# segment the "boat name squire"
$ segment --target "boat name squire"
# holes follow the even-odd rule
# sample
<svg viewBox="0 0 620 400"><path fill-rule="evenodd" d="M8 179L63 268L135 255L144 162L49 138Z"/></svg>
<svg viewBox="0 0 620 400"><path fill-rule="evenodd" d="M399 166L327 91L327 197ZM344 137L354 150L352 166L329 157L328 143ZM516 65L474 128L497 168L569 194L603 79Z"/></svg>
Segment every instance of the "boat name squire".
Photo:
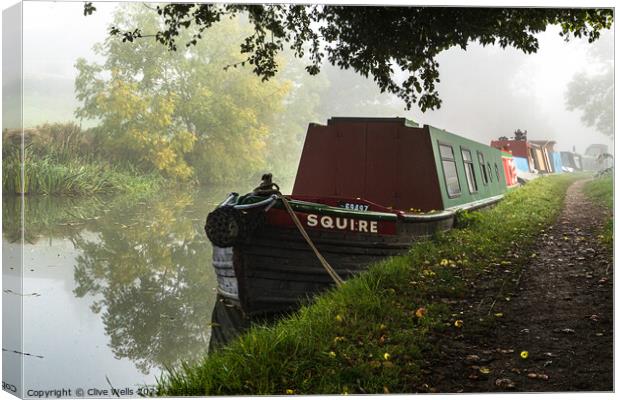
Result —
<svg viewBox="0 0 620 400"><path fill-rule="evenodd" d="M333 218L329 216L319 216L315 214L309 214L307 217L307 226L312 227L320 227L328 229L334 229L356 231L361 232L378 233L378 225L377 221L358 220L350 218L345 218L337 217Z"/></svg>

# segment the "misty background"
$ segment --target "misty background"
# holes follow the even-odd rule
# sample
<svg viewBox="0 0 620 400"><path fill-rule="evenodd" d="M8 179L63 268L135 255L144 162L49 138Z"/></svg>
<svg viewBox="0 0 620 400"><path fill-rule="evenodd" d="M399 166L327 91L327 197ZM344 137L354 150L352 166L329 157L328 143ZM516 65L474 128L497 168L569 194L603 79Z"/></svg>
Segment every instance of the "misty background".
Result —
<svg viewBox="0 0 620 400"><path fill-rule="evenodd" d="M135 10L150 11L140 4L97 2L94 15L83 17L83 2L23 2L24 127L48 126L27 133L31 145L22 153L22 131L3 132L3 194L49 194L62 196L3 196L3 236L15 254L25 254L24 265L36 266L25 277L23 291L43 293L41 299L29 303L24 322L24 342L32 353L46 355L44 359L28 357L23 365L29 380L50 387L108 387L111 380L117 387L155 381L165 366L203 354L208 346L207 330L215 298L213 269L204 267L212 252L203 229L205 215L232 190L244 193L254 188L263 171L287 172L288 186L276 174L285 194L289 191L309 122L325 123L332 116L406 117L483 143L527 129L530 139L557 140L556 149L581 152L594 142L612 146L613 139L582 123L580 110L568 111L566 93L576 82L612 95L606 105L613 99L613 31L604 31L595 45L579 39L563 42L554 26L540 36L540 51L529 56L513 49L471 44L468 50L451 49L439 55L441 109L422 113L416 109L405 111L402 100L381 93L373 81L328 65L314 78L303 71L303 62L284 59L281 73L265 85L250 73L180 59L184 56L141 43L134 48L117 43L111 52L104 46L113 18L145 17ZM169 80L167 89L181 89L193 95L191 101L179 100L156 85L146 88L134 71L151 67L160 79L164 61L171 70L192 73L195 81ZM197 44L192 53L201 60L233 48L224 42ZM133 108L151 110L152 104L160 105L164 112L144 112L146 122L123 114ZM231 24L210 35L221 39L240 32L244 27ZM111 58L125 67L114 82L107 64ZM3 116L3 129L20 126L14 115ZM188 115L194 128L189 136L178 121ZM167 184L184 179L204 185L176 187ZM29 229L24 231L20 216L25 203ZM101 118L75 116L78 109ZM247 177L249 183L237 184L233 179ZM590 84L603 75L602 87ZM65 365L75 365L74 372L67 375ZM108 102L96 108L98 95ZM90 101L78 101L76 90ZM101 73L88 75L101 65ZM220 59L235 59L231 53ZM119 194L99 198L97 194ZM156 141L169 134L170 140ZM8 84L2 88L10 96ZM81 72L82 82L75 87Z"/></svg>
<svg viewBox="0 0 620 400"><path fill-rule="evenodd" d="M405 111L403 103L392 95L382 94L370 79L365 79L351 71L341 71L333 67L324 67L321 73L328 76L316 78L317 84L326 85L320 96L317 111L319 118L311 122L325 123L330 116L403 116L423 124L429 124L487 144L499 136L511 136L516 129L528 130L528 138L553 140L557 141L556 150L572 150L573 146L580 154L592 143L607 144L613 152L613 139L584 124L579 110L569 111L566 105L566 94L569 83L577 76L594 76L610 65L613 71L613 30L603 31L600 40L590 45L586 39L576 39L566 42L558 35L559 27L551 27L539 36L540 48L537 53L528 55L514 49L471 44L466 51L454 47L439 55L440 73L439 95L443 101L441 109L424 113L416 109ZM83 3L43 2L25 2L24 7L24 125L30 127L45 123L75 121L74 111L80 104L74 97L74 81L78 71L74 66L79 57L100 62L92 47L106 39L114 11L121 5L117 3L95 3L97 10L92 16L83 17ZM80 124L86 128L94 125L95 121L83 120ZM308 78L305 84L312 84L313 78ZM348 111L355 108L353 115Z"/></svg>

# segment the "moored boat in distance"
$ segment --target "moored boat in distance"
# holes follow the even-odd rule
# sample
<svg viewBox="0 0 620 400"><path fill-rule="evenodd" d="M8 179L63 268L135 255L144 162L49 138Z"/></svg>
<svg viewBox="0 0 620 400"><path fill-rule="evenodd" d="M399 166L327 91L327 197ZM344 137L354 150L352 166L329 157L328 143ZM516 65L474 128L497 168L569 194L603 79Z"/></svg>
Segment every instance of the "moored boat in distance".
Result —
<svg viewBox="0 0 620 400"><path fill-rule="evenodd" d="M369 265L384 258L405 253L415 240L452 228L457 211L478 209L499 202L509 185L514 186L515 177L511 175L512 161L499 150L428 125L421 127L405 118L330 118L326 126L310 123L291 196L281 195L277 186L271 182L271 174L264 175L262 184L252 192L242 196L233 192L207 217L206 232L213 245L213 263L218 281L218 293L249 316L278 313L294 310L305 300L333 285L335 280L348 278L367 269ZM335 271L336 277L325 269Z"/></svg>

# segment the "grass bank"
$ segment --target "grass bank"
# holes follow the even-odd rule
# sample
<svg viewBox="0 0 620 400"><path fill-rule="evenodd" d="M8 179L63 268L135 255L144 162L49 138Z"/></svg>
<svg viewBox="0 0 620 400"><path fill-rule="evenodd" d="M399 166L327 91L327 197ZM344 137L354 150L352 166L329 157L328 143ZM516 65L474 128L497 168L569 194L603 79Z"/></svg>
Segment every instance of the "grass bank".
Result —
<svg viewBox="0 0 620 400"><path fill-rule="evenodd" d="M167 372L158 383L159 394L170 396L243 394L390 393L404 393L413 391L414 384L420 381L423 362L433 349L427 338L432 330L461 329L478 322L460 320L452 313L451 304L469 294L471 280L493 268L516 268L521 259L507 258L509 251L515 257L515 248L526 249L540 231L554 220L561 208L566 189L577 177L565 174L558 176L540 178L508 194L500 204L491 210L468 215L465 226L414 245L408 255L387 260L372 267L368 272L317 298L314 303L273 326L256 327L226 347L205 357L202 361Z"/></svg>
<svg viewBox="0 0 620 400"><path fill-rule="evenodd" d="M3 165L3 194L18 194L22 192L28 194L61 195L83 195L121 193L146 193L156 191L162 184L164 179L154 174L142 174L135 170L116 167L101 161L92 161L76 159L61 163L50 157L32 158L26 161L22 179L20 158L7 160Z"/></svg>
<svg viewBox="0 0 620 400"><path fill-rule="evenodd" d="M607 208L610 212L610 217L605 226L602 233L602 242L611 249L613 246L613 173L609 173L587 182L584 188L585 192L590 198L601 206Z"/></svg>

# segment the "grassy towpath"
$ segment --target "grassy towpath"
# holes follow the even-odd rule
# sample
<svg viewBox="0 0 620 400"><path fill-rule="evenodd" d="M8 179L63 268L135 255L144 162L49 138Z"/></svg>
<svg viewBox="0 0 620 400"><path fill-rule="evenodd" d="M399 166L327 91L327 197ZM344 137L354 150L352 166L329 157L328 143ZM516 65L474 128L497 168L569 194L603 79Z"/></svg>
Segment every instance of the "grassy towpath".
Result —
<svg viewBox="0 0 620 400"><path fill-rule="evenodd" d="M613 391L613 267L612 252L607 235L612 202L611 178L604 178L586 182L581 180L569 188L562 213L555 223L540 232L529 261L524 267L518 281L504 291L504 298L496 301L489 296L499 280L491 278L488 290L477 292L470 302L461 305L467 319L476 319L489 314L497 317L499 323L489 329L466 335L446 335L438 340L441 357L431 364L432 388L441 392L535 391Z"/></svg>
<svg viewBox="0 0 620 400"><path fill-rule="evenodd" d="M170 370L159 381L159 394L171 396L241 394L396 393L445 390L437 384L448 378L436 371L437 363L446 358L444 344L462 340L473 335L488 335L513 313L504 310L511 302L513 287L519 285L523 269L534 257L532 248L561 212L566 190L578 177L566 174L538 179L511 193L492 210L461 215L460 228L414 245L408 255L387 260L374 266L366 273L346 282L340 289L331 291L319 297L310 305L273 326L254 328L224 348L204 357L202 361ZM479 301L480 293L485 293L484 302Z"/></svg>

